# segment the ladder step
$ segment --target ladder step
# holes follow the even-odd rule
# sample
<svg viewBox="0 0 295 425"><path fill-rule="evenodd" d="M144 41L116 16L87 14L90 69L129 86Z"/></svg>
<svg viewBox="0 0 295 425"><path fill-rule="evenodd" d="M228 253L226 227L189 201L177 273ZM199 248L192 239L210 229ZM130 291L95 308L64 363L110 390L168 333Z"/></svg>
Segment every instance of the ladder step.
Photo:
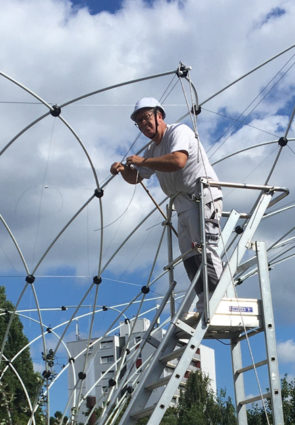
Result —
<svg viewBox="0 0 295 425"><path fill-rule="evenodd" d="M161 387L167 384L169 381L171 377L171 375L168 375L164 377L159 379L159 380L153 383L146 386L145 389L149 391L151 391L156 388Z"/></svg>
<svg viewBox="0 0 295 425"><path fill-rule="evenodd" d="M171 360L178 358L180 358L183 353L185 350L186 346L185 346L170 352L172 353L167 354L160 358L160 362L164 364L165 364Z"/></svg>
<svg viewBox="0 0 295 425"><path fill-rule="evenodd" d="M263 360L263 361L258 362L254 364L248 366L237 370L236 373L236 374L240 374L253 369L267 364L268 363L267 360Z"/></svg>
<svg viewBox="0 0 295 425"><path fill-rule="evenodd" d="M243 341L244 339L249 338L258 334L264 331L263 327L262 327L255 329L244 334L239 336L237 340L239 341Z"/></svg>
<svg viewBox="0 0 295 425"><path fill-rule="evenodd" d="M153 346L153 347L157 349L159 347L160 343L161 342L154 337L150 335L147 340L147 342Z"/></svg>
<svg viewBox="0 0 295 425"><path fill-rule="evenodd" d="M271 393L269 392L267 393L253 397L249 398L239 402L239 405L243 405L252 403L259 400L264 399L271 398Z"/></svg>

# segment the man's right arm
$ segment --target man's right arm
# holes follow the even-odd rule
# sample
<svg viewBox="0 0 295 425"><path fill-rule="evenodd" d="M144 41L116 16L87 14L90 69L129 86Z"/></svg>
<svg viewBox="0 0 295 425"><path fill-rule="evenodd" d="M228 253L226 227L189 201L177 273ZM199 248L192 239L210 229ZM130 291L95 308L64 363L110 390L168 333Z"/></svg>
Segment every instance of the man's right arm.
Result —
<svg viewBox="0 0 295 425"><path fill-rule="evenodd" d="M110 169L111 174L114 175L121 173L121 174L124 179L124 180L130 184L136 184L143 180L142 179L139 174L137 169L129 166L124 165L120 162L117 162L113 163Z"/></svg>

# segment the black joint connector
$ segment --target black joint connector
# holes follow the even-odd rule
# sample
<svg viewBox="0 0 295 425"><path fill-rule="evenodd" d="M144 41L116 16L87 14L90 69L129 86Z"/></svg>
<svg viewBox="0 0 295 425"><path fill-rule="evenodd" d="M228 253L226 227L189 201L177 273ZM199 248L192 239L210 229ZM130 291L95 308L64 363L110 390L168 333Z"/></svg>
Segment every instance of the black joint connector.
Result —
<svg viewBox="0 0 295 425"><path fill-rule="evenodd" d="M51 372L47 370L44 370L42 374L42 375L45 379L49 379L50 375L51 377Z"/></svg>
<svg viewBox="0 0 295 425"><path fill-rule="evenodd" d="M125 386L121 391L121 396L122 396L127 392L129 394L131 394L134 390L135 389L131 386Z"/></svg>
<svg viewBox="0 0 295 425"><path fill-rule="evenodd" d="M45 330L49 333L52 333L52 328L49 327Z"/></svg>
<svg viewBox="0 0 295 425"><path fill-rule="evenodd" d="M129 318L125 318L124 320L125 324L131 323L130 322Z"/></svg>
<svg viewBox="0 0 295 425"><path fill-rule="evenodd" d="M240 278L238 278L236 282L236 286L241 285L243 282L244 281Z"/></svg>
<svg viewBox="0 0 295 425"><path fill-rule="evenodd" d="M102 305L102 310L104 311L108 311L108 307L104 305L103 307Z"/></svg>
<svg viewBox="0 0 295 425"><path fill-rule="evenodd" d="M116 381L115 380L111 378L112 379L109 379L108 383L110 388L111 387L112 387L116 385Z"/></svg>
<svg viewBox="0 0 295 425"><path fill-rule="evenodd" d="M177 70L176 74L178 75L176 76L183 78L187 77L189 69L182 64L181 64Z"/></svg>
<svg viewBox="0 0 295 425"><path fill-rule="evenodd" d="M70 363L74 363L75 361L76 360L72 357L70 357L68 361Z"/></svg>
<svg viewBox="0 0 295 425"><path fill-rule="evenodd" d="M97 198L101 198L104 194L103 188L102 190L101 188L99 189L96 188L94 192L94 193Z"/></svg>
<svg viewBox="0 0 295 425"><path fill-rule="evenodd" d="M130 353L130 349L126 348L126 354L129 355Z"/></svg>
<svg viewBox="0 0 295 425"><path fill-rule="evenodd" d="M28 275L25 280L27 280L25 281L31 284L35 281L35 277L32 275Z"/></svg>
<svg viewBox="0 0 295 425"><path fill-rule="evenodd" d="M278 141L278 144L283 147L287 145L288 141L289 140L285 137L281 137Z"/></svg>
<svg viewBox="0 0 295 425"><path fill-rule="evenodd" d="M148 288L150 287L144 286L141 288L141 292L144 294L145 294L149 293L150 289Z"/></svg>
<svg viewBox="0 0 295 425"><path fill-rule="evenodd" d="M236 226L235 228L235 232L238 234L242 234L244 230L241 226Z"/></svg>
<svg viewBox="0 0 295 425"><path fill-rule="evenodd" d="M93 278L93 283L97 285L99 285L102 281L101 277L95 276Z"/></svg>
<svg viewBox="0 0 295 425"><path fill-rule="evenodd" d="M61 112L61 108L57 105L53 105L51 111L50 109L50 114L55 117L58 117L59 116Z"/></svg>
<svg viewBox="0 0 295 425"><path fill-rule="evenodd" d="M78 377L80 380L84 380L86 377L86 373L82 372L80 372L78 373Z"/></svg>
<svg viewBox="0 0 295 425"><path fill-rule="evenodd" d="M191 109L191 113L195 115L199 115L201 112L201 107L199 104L197 108L197 105L193 105L193 107Z"/></svg>
<svg viewBox="0 0 295 425"><path fill-rule="evenodd" d="M127 389L127 391L130 395L134 390L134 388L132 386L128 386Z"/></svg>
<svg viewBox="0 0 295 425"><path fill-rule="evenodd" d="M65 306L61 306L61 310L64 311L68 310L67 309L67 307Z"/></svg>

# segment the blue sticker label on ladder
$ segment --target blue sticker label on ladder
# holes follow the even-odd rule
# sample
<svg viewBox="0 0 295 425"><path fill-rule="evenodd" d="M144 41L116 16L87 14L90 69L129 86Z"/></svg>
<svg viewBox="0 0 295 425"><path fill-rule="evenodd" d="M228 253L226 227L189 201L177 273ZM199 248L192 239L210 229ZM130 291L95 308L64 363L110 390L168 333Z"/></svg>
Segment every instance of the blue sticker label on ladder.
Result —
<svg viewBox="0 0 295 425"><path fill-rule="evenodd" d="M239 306L229 306L229 311L232 312L237 312L252 313L253 311L253 307Z"/></svg>

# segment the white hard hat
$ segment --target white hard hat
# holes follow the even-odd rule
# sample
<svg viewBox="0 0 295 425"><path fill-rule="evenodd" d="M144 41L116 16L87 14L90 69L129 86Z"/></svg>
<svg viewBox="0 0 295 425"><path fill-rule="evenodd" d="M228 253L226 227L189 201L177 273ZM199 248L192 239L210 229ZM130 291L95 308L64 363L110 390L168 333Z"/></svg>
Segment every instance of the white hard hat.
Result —
<svg viewBox="0 0 295 425"><path fill-rule="evenodd" d="M135 121L135 117L138 111L145 108L159 108L162 113L164 119L166 115L166 114L164 109L157 99L150 97L144 97L136 102L133 113L131 114L130 118L134 121Z"/></svg>

